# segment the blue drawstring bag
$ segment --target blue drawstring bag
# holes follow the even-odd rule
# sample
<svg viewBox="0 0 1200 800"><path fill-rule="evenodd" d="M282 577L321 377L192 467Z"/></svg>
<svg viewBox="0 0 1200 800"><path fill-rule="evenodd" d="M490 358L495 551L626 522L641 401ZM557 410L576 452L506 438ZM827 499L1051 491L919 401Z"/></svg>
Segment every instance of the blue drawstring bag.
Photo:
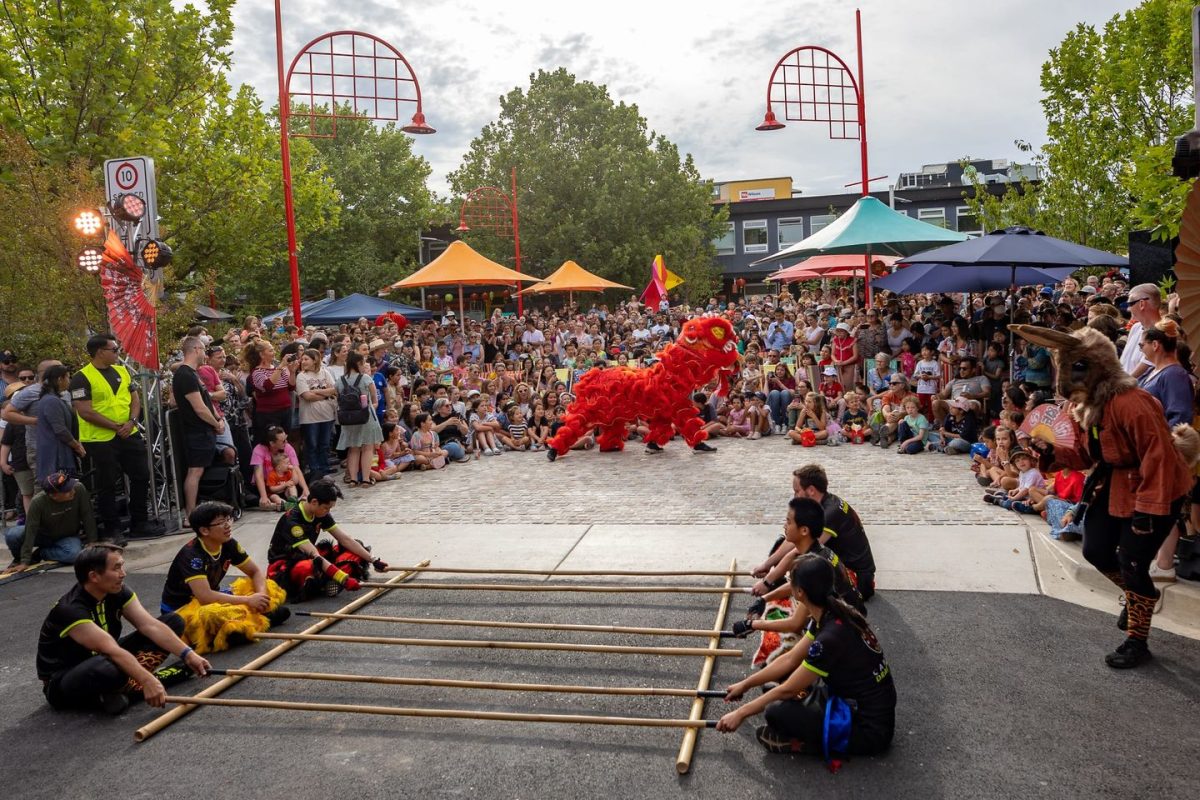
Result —
<svg viewBox="0 0 1200 800"><path fill-rule="evenodd" d="M851 707L845 700L832 695L827 701L825 711L823 745L823 755L826 762L831 763L835 754L846 754L849 749L852 715Z"/></svg>

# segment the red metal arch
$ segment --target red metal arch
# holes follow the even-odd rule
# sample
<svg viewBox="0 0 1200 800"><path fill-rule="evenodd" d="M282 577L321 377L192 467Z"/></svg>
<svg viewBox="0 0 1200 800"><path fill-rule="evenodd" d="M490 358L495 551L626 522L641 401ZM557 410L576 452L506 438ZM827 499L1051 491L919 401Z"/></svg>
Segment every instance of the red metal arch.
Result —
<svg viewBox="0 0 1200 800"><path fill-rule="evenodd" d="M779 59L769 78L767 92L767 115L760 130L774 130L784 126L776 120L772 104L782 104L784 120L792 121L815 121L828 123L830 139L859 139L861 134L861 102L860 89L852 71L840 57L824 47L808 45L795 48Z"/></svg>
<svg viewBox="0 0 1200 800"><path fill-rule="evenodd" d="M343 30L327 33L309 42L297 53L286 73L287 116L299 123L291 135L316 138L335 138L338 118L363 118L381 121L400 121L402 104L415 103L416 109L409 124L400 128L411 134L430 134L436 131L425 123L422 106L421 88L414 71L405 56L388 42L369 33L351 30ZM292 109L298 103L303 107L298 113ZM299 85L293 86L294 77Z"/></svg>
<svg viewBox="0 0 1200 800"><path fill-rule="evenodd" d="M512 200L504 190L493 186L484 186L471 190L463 200L460 209L460 223L459 230L465 232L469 230L486 230L501 237L512 237L514 226Z"/></svg>

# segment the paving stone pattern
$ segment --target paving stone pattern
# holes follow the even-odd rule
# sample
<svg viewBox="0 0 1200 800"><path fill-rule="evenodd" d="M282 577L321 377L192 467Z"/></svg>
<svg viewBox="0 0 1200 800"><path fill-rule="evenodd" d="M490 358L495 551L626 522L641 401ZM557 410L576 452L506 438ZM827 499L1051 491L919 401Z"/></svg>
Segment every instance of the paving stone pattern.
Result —
<svg viewBox="0 0 1200 800"><path fill-rule="evenodd" d="M907 457L867 445L801 448L778 436L756 441L719 439L717 453L697 455L676 439L660 455L646 455L640 444L631 442L624 453L574 451L551 464L541 452L510 452L437 471L403 474L399 480L347 492L347 501L339 506L337 518L361 523L529 523L749 524L777 523L791 491L791 470L805 463L818 462L829 472L832 491L850 501L867 524L992 525L1020 524L1017 515L980 502L982 494L963 457L928 453Z"/></svg>

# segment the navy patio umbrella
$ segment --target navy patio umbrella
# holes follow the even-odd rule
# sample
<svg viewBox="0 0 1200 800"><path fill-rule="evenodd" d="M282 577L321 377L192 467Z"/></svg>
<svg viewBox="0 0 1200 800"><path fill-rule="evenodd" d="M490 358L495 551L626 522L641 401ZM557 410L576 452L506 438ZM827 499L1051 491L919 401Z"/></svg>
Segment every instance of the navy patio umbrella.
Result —
<svg viewBox="0 0 1200 800"><path fill-rule="evenodd" d="M1076 267L1053 267L1047 268L1029 267L987 266L968 268L939 263L917 263L897 270L892 274L874 281L874 288L901 294L934 293L968 293L983 292L1012 287L1059 283L1075 271Z"/></svg>
<svg viewBox="0 0 1200 800"><path fill-rule="evenodd" d="M1128 267L1127 258L1046 235L1023 226L1014 226L992 232L984 236L924 251L901 260L900 265L931 263L963 267L984 267L988 266L1052 268L1057 267L1070 267L1074 269L1091 266Z"/></svg>

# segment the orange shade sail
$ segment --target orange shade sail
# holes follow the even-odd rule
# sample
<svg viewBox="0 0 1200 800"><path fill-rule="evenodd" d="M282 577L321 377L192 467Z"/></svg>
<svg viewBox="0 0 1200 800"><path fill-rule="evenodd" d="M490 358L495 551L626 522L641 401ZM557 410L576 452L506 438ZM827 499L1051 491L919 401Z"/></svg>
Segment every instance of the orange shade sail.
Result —
<svg viewBox="0 0 1200 800"><path fill-rule="evenodd" d="M541 282L522 291L521 294L540 294L558 292L598 292L610 289L633 289L631 287L610 281L587 271L572 260L568 260L557 270Z"/></svg>
<svg viewBox="0 0 1200 800"><path fill-rule="evenodd" d="M522 282L536 282L541 279L517 272L488 259L460 240L450 244L446 250L429 264L413 274L391 285L391 289L444 286L510 284Z"/></svg>

